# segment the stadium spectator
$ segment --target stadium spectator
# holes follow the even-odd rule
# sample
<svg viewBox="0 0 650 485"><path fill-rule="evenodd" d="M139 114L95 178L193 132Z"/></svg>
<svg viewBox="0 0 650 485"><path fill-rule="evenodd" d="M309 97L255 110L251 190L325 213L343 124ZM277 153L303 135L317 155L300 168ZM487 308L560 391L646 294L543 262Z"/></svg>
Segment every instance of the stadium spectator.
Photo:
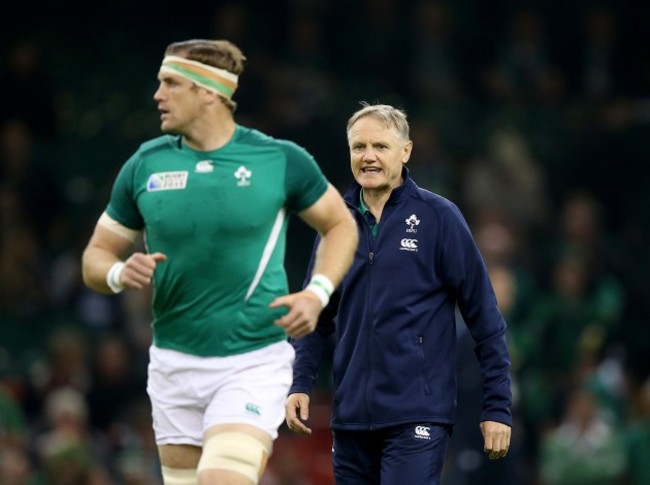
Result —
<svg viewBox="0 0 650 485"><path fill-rule="evenodd" d="M544 436L540 458L540 471L542 482L546 485L566 485L580 483L597 485L618 483L622 476L625 468L625 452L620 431L603 417L597 399L589 389L579 388L570 393L561 424Z"/></svg>

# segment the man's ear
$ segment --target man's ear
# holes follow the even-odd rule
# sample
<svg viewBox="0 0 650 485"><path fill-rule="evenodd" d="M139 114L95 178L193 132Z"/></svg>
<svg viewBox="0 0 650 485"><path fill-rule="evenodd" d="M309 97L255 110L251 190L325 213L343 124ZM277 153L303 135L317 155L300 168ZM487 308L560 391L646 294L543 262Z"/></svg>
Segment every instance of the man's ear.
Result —
<svg viewBox="0 0 650 485"><path fill-rule="evenodd" d="M210 90L205 89L201 89L201 93L202 99L206 104L211 105L215 103L221 102L219 99L219 95L214 92Z"/></svg>
<svg viewBox="0 0 650 485"><path fill-rule="evenodd" d="M402 163L405 164L409 161L412 151L413 146L413 142L410 140L405 144L404 149L404 153L402 159Z"/></svg>

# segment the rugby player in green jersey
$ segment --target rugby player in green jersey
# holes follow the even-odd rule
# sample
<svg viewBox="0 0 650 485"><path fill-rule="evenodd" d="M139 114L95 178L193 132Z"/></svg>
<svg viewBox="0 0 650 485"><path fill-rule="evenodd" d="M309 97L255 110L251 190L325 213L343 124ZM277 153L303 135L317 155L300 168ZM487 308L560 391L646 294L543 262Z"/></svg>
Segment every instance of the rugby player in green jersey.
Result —
<svg viewBox="0 0 650 485"><path fill-rule="evenodd" d="M162 136L143 143L122 168L114 182L111 197L83 254L83 277L88 287L103 294L153 287L153 332L147 386L153 409L153 423L165 485L258 483L284 417L284 402L292 380L293 350L286 337L300 338L313 331L321 311L349 268L358 240L356 225L337 190L329 183L308 151L293 142L277 139L238 124L234 118L236 104L232 99L246 60L239 48L227 41L191 40L168 45L158 74L159 86L153 97L160 111ZM290 294L284 263L288 216L294 212L322 236L311 283L302 291ZM143 235L147 252L134 251L138 236Z"/></svg>

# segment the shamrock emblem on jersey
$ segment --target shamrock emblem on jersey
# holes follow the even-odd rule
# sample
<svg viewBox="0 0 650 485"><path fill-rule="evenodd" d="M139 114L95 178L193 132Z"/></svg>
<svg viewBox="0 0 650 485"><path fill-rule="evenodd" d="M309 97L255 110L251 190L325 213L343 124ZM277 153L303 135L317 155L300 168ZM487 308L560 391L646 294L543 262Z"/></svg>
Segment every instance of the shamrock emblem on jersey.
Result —
<svg viewBox="0 0 650 485"><path fill-rule="evenodd" d="M235 171L234 175L238 180L237 185L241 187L248 186L251 184L250 179L252 175L252 172L242 165Z"/></svg>

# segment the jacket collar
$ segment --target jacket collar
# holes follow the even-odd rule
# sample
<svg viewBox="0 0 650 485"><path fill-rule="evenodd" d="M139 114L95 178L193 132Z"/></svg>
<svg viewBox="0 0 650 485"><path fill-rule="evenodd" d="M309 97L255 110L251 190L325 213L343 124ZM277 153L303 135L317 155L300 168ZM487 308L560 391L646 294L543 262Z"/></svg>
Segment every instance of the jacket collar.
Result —
<svg viewBox="0 0 650 485"><path fill-rule="evenodd" d="M402 166L402 173L403 183L399 186L393 189L386 204L387 205L395 204L412 193L417 190L417 186L410 176L409 170L406 166ZM361 186L354 180L344 195L345 201L350 205L356 208L359 206L359 201Z"/></svg>

